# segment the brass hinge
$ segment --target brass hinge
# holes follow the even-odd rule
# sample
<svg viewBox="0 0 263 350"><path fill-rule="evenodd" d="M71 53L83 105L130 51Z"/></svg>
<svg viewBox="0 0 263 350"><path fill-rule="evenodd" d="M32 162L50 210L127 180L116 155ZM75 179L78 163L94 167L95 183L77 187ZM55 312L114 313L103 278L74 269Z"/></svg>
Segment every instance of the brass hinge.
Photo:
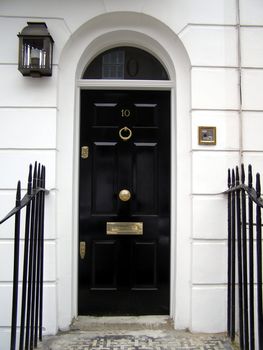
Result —
<svg viewBox="0 0 263 350"><path fill-rule="evenodd" d="M81 158L83 159L87 159L89 156L89 147L87 146L82 146L81 149Z"/></svg>
<svg viewBox="0 0 263 350"><path fill-rule="evenodd" d="M80 244L79 250L80 254L80 258L83 260L85 258L86 252L86 243L85 241L81 241Z"/></svg>

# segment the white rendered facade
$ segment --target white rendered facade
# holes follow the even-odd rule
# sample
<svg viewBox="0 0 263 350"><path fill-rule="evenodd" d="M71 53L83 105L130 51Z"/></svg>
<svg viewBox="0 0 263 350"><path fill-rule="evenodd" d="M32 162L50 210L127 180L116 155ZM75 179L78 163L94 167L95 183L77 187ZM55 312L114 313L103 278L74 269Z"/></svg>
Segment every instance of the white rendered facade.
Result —
<svg viewBox="0 0 263 350"><path fill-rule="evenodd" d="M254 164L254 170L263 173L263 144L261 132L263 125L263 7L261 0L171 0L159 1L139 0L130 2L117 0L75 1L47 1L42 3L33 1L0 1L0 89L1 93L0 104L0 218L13 206L16 182L19 178L25 186L26 182L27 164L38 160L47 166L47 188L51 190L47 200L45 253L44 318L45 334L54 334L59 329L67 329L77 312L78 206L79 110L79 92L81 88L155 89L171 91L172 150L171 291L171 315L178 329L188 328L192 331L211 332L221 332L226 330L226 288L227 234L226 201L223 195L215 195L226 189L226 174L228 167L233 167L241 162ZM81 76L88 63L101 52L110 48L127 45L142 48L154 55L167 68L170 81L82 81ZM52 77L37 79L23 77L17 69L18 34L29 20L45 22L54 40L54 64ZM12 264L12 222L0 226L0 267L0 291L1 309L0 322L0 344L7 348L10 329ZM217 146L199 146L197 127L202 125L217 126ZM239 94L241 81L241 100Z"/></svg>

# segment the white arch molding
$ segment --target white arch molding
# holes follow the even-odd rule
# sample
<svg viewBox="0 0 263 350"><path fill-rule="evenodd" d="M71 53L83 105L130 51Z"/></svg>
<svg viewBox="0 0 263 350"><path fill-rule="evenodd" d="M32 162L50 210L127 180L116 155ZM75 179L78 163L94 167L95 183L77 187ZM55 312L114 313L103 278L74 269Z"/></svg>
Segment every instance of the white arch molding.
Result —
<svg viewBox="0 0 263 350"><path fill-rule="evenodd" d="M172 188L171 205L171 305L170 315L174 318L176 328L181 329L191 327L191 197L191 157L190 98L190 62L185 49L176 34L168 27L157 19L141 13L117 12L119 13L107 13L94 18L83 25L75 32L67 43L62 52L59 64L57 131L57 255L58 290L57 295L58 329L68 329L73 317L77 317L78 219L78 170L79 148L79 93L81 88L104 89L116 88L121 89L165 89L171 91L171 146L172 150L171 168ZM135 46L151 53L166 67L170 80L166 81L110 80L81 80L82 73L93 58L103 51L116 46Z"/></svg>

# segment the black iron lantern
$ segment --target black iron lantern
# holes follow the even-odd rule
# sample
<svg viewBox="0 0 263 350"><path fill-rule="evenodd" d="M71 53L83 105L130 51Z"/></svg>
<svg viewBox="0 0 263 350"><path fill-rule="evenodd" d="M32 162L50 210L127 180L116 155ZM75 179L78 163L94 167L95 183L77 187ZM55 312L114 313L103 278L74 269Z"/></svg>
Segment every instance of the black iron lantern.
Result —
<svg viewBox="0 0 263 350"><path fill-rule="evenodd" d="M19 39L19 59L18 68L21 73L25 76L39 77L44 76L52 76L52 67L53 45L54 41L48 31L46 24L43 22L27 22L28 26L23 29L18 35Z"/></svg>

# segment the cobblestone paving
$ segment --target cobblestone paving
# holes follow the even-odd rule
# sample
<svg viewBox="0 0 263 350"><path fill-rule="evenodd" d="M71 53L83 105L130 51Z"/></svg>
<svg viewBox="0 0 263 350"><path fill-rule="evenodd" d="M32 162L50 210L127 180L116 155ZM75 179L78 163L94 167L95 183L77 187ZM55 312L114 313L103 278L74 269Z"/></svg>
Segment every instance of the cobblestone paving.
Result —
<svg viewBox="0 0 263 350"><path fill-rule="evenodd" d="M142 325L140 330L129 329L129 324L125 327L121 325L119 330L113 328L117 327L101 327L101 331L86 331L74 330L67 333L62 333L56 336L47 338L43 343L41 349L46 350L128 350L197 350L232 350L230 343L223 334L216 335L196 334L192 334L189 332L177 331L169 327L146 327Z"/></svg>

